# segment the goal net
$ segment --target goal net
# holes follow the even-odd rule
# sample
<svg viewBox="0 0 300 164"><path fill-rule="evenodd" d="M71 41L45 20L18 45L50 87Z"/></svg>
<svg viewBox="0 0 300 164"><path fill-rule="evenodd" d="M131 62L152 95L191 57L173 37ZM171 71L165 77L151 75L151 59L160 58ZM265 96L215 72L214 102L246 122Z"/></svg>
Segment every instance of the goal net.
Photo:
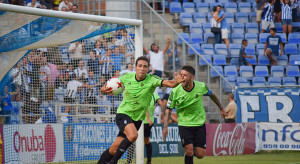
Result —
<svg viewBox="0 0 300 164"><path fill-rule="evenodd" d="M3 4L0 4L0 71L0 78L1 82L0 89L1 100L0 109L0 126L2 158L2 163L53 163L58 162L95 163L99 160L100 156L113 142L119 131L115 123L115 113L122 100L122 95L109 96L101 94L100 89L108 79L119 76L127 72L134 72L134 66L135 58L142 55L142 36L141 27L142 21L128 19L69 13ZM131 147L123 156L119 163L135 162L135 148Z"/></svg>

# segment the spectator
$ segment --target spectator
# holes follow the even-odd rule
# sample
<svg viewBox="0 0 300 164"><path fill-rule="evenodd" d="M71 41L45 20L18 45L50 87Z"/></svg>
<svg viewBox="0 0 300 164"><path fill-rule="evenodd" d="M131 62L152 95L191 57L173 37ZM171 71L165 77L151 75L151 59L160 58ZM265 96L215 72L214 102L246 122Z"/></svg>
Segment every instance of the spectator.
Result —
<svg viewBox="0 0 300 164"><path fill-rule="evenodd" d="M83 46L86 44L84 43L85 42L81 43L78 41L77 41L73 43L69 46L70 58L71 58L71 62L75 68L76 66L77 68L78 61L82 59L83 55L83 50L84 50Z"/></svg>
<svg viewBox="0 0 300 164"><path fill-rule="evenodd" d="M107 53L103 56L102 57L99 62L101 67L100 68L100 74L106 78L106 81L109 80L110 76L111 78L111 72L113 65L111 55L112 55L112 51L113 50L109 49L105 52Z"/></svg>
<svg viewBox="0 0 300 164"><path fill-rule="evenodd" d="M5 86L4 88L4 92L2 96L0 98L0 106L2 110L0 110L0 115L7 115L5 116L1 116L0 120L0 124L9 124L10 122L10 118L9 114L10 116L12 109L13 111L13 107L11 101L12 96L9 93L9 86Z"/></svg>
<svg viewBox="0 0 300 164"><path fill-rule="evenodd" d="M88 77L88 73L86 68L84 68L84 64L83 60L80 60L78 64L78 69L77 67L74 71L75 76L76 74L77 79L83 79L81 78L87 79Z"/></svg>
<svg viewBox="0 0 300 164"><path fill-rule="evenodd" d="M86 91L85 103L88 104L97 104L96 94L97 92L97 86L101 84L96 84L96 81L95 80L93 71L89 71L88 74L88 85ZM92 108L93 113L95 114L97 112L97 108Z"/></svg>
<svg viewBox="0 0 300 164"><path fill-rule="evenodd" d="M58 10L58 6L59 6L61 0L52 0L53 2L53 10Z"/></svg>
<svg viewBox="0 0 300 164"><path fill-rule="evenodd" d="M63 6L61 11L66 12L67 12L67 8L64 6Z"/></svg>
<svg viewBox="0 0 300 164"><path fill-rule="evenodd" d="M265 2L265 0L256 0L256 20L259 28L260 26L260 24L262 20L263 11L263 7Z"/></svg>
<svg viewBox="0 0 300 164"><path fill-rule="evenodd" d="M77 4L73 4L72 7L73 8L69 11L73 13L78 13L78 5Z"/></svg>
<svg viewBox="0 0 300 164"><path fill-rule="evenodd" d="M95 43L95 48L94 49L96 52L96 56L97 58L101 58L103 54L107 53L105 51L105 49L103 49L102 44L100 40L97 40Z"/></svg>
<svg viewBox="0 0 300 164"><path fill-rule="evenodd" d="M281 10L282 12L281 4L281 0L273 0L275 1L274 4L274 8L275 18L275 22L281 22L281 12L282 14Z"/></svg>
<svg viewBox="0 0 300 164"><path fill-rule="evenodd" d="M292 33L292 6L290 0L280 0L281 2L282 15L281 16L283 32L284 33L286 34L286 38L288 38L288 34L291 33Z"/></svg>
<svg viewBox="0 0 300 164"><path fill-rule="evenodd" d="M44 6L48 9L52 9L53 7L53 0L40 0L40 4Z"/></svg>
<svg viewBox="0 0 300 164"><path fill-rule="evenodd" d="M121 76L126 73L130 72L134 72L134 71L133 67L131 63L127 63L126 65L126 69L121 71L120 74Z"/></svg>
<svg viewBox="0 0 300 164"><path fill-rule="evenodd" d="M220 5L218 5L217 8L216 12L217 10L218 14L219 12L217 20L219 21L216 21L221 23L221 33L222 39L226 45L227 46L227 50L229 50L229 46L228 33L229 26L228 26L225 14L222 10L222 6Z"/></svg>
<svg viewBox="0 0 300 164"><path fill-rule="evenodd" d="M280 56L281 56L283 51L283 47L282 40L280 36L276 35L276 30L275 28L271 28L270 31L270 35L267 37L264 49L264 55L267 54L267 56L270 61L273 65L276 65L277 63L277 58L279 55L279 44L280 46Z"/></svg>
<svg viewBox="0 0 300 164"><path fill-rule="evenodd" d="M7 0L0 0L0 3L4 3L8 4L10 2Z"/></svg>
<svg viewBox="0 0 300 164"><path fill-rule="evenodd" d="M40 8L45 8L47 7L43 6L38 2L36 1L38 0L31 0L33 1L29 3L28 2L27 7Z"/></svg>
<svg viewBox="0 0 300 164"><path fill-rule="evenodd" d="M242 48L240 49L239 56L239 65L238 72L240 67L240 66L245 65L252 66L251 64L247 62L246 58L253 58L253 56L247 56L245 48L248 44L248 41L245 39L243 39L242 42Z"/></svg>
<svg viewBox="0 0 300 164"><path fill-rule="evenodd" d="M40 91L42 100L46 100L46 94L48 94L47 91L48 85L51 83L50 78L50 69L47 64L47 59L46 57L42 57L42 59L39 71L39 77L41 84L41 86Z"/></svg>
<svg viewBox="0 0 300 164"><path fill-rule="evenodd" d="M116 45L115 42L115 38L114 37L110 37L107 42L107 47L110 49L114 49Z"/></svg>
<svg viewBox="0 0 300 164"><path fill-rule="evenodd" d="M143 47L145 53L149 54L150 61L150 65L151 65L153 70L152 71L154 70L154 72L153 74L158 76L161 77L162 77L162 73L164 70L164 58L163 56L167 51L169 47L171 40L172 39L168 38L166 46L163 51L160 51L158 45L154 45L152 43L151 49L152 49L152 45L153 46L153 50L151 50L149 51L147 48Z"/></svg>
<svg viewBox="0 0 300 164"><path fill-rule="evenodd" d="M62 11L62 7L66 7L68 12L69 11L72 9L73 4L70 2L68 1L70 0L62 0L59 4L58 10L61 11Z"/></svg>
<svg viewBox="0 0 300 164"><path fill-rule="evenodd" d="M179 54L180 50L179 52L177 48L177 44L175 41L174 46L175 44L174 53L173 50L172 46L173 48L172 44L173 45L172 43L171 45L167 52L168 58L168 65L171 67L168 69L172 70L173 68L173 55L175 55L175 70L177 70L181 68L181 62L179 56Z"/></svg>
<svg viewBox="0 0 300 164"><path fill-rule="evenodd" d="M298 2L298 0L291 0L292 6L292 21L295 22L296 22L297 14L297 9L299 5Z"/></svg>
<svg viewBox="0 0 300 164"><path fill-rule="evenodd" d="M24 0L9 0L9 4L17 5L24 6Z"/></svg>
<svg viewBox="0 0 300 164"><path fill-rule="evenodd" d="M225 111L227 114L227 116L225 116L225 123L235 123L237 108L237 106L234 100L234 95L233 93L229 93L228 95L228 99L229 103L226 108Z"/></svg>
<svg viewBox="0 0 300 164"><path fill-rule="evenodd" d="M120 71L121 71L121 66L124 64L122 63L124 56L124 54L120 54L120 49L118 45L115 49L115 53L111 56L113 63L113 70L112 70L113 72L117 70Z"/></svg>
<svg viewBox="0 0 300 164"><path fill-rule="evenodd" d="M100 78L99 77L99 60L100 59L96 58L96 52L95 50L91 50L89 53L90 55L90 59L88 61L88 71L92 71L95 76L96 79Z"/></svg>
<svg viewBox="0 0 300 164"><path fill-rule="evenodd" d="M262 7L263 11L262 26L261 33L264 33L265 31L268 27L270 28L274 28L275 26L274 22L273 21L273 5L275 1L276 0L267 0L267 3Z"/></svg>
<svg viewBox="0 0 300 164"><path fill-rule="evenodd" d="M216 22L219 20L219 12L217 10L217 6L214 6L212 12L213 10L212 15L213 17L211 23L212 23L212 27L219 27L220 29L221 24L220 26L220 22ZM221 43L221 32L213 32L215 37L215 43Z"/></svg>

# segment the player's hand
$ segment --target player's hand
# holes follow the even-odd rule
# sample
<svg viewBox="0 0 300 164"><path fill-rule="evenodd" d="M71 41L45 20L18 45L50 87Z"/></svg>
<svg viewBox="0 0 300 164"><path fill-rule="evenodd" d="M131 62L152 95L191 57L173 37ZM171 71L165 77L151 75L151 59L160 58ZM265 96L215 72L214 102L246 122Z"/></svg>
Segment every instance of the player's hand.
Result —
<svg viewBox="0 0 300 164"><path fill-rule="evenodd" d="M177 75L177 72L175 72L175 80L178 84L182 82L183 80L182 76L181 75L180 70Z"/></svg>
<svg viewBox="0 0 300 164"><path fill-rule="evenodd" d="M220 109L220 113L222 117L222 118L226 118L224 117L229 115L228 114L223 108L221 111Z"/></svg>
<svg viewBox="0 0 300 164"><path fill-rule="evenodd" d="M150 119L149 121L149 125L150 127L154 124L153 123Z"/></svg>
<svg viewBox="0 0 300 164"><path fill-rule="evenodd" d="M166 126L164 126L163 131L163 140L164 142L168 134L168 127Z"/></svg>
<svg viewBox="0 0 300 164"><path fill-rule="evenodd" d="M112 95L113 95L112 92L112 88L111 87L109 88L106 87L107 84L103 85L101 88L101 92L105 94Z"/></svg>

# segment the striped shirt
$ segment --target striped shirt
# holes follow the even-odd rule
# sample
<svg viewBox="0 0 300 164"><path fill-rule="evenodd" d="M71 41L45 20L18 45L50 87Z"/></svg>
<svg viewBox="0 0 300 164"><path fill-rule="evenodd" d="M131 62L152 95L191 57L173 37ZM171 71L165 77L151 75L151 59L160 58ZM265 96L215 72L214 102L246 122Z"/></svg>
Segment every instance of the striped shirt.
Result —
<svg viewBox="0 0 300 164"><path fill-rule="evenodd" d="M282 14L281 15L281 19L290 20L292 19L292 6L290 6L287 4L281 3Z"/></svg>
<svg viewBox="0 0 300 164"><path fill-rule="evenodd" d="M274 8L270 3L266 3L266 6L265 4L263 12L263 16L262 20L270 22L273 21L273 8Z"/></svg>
<svg viewBox="0 0 300 164"><path fill-rule="evenodd" d="M100 73L103 74L107 74L111 73L111 70L110 65L111 67L113 63L111 63L113 62L108 60L112 59L108 56L102 56L100 60L107 60L105 62L101 64L101 66Z"/></svg>

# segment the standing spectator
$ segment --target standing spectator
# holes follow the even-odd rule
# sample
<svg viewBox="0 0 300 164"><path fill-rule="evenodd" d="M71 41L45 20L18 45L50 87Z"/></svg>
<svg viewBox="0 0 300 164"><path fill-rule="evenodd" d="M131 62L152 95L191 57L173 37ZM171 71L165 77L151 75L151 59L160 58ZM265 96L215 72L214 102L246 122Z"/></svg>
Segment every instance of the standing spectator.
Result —
<svg viewBox="0 0 300 164"><path fill-rule="evenodd" d="M127 63L126 65L126 69L121 71L120 74L121 76L126 73L130 72L134 72L133 67L131 63Z"/></svg>
<svg viewBox="0 0 300 164"><path fill-rule="evenodd" d="M267 0L267 3L262 7L263 11L262 26L261 33L264 33L265 31L268 27L270 28L274 28L275 26L273 19L273 7L274 9L273 5L275 1L276 0Z"/></svg>
<svg viewBox="0 0 300 164"><path fill-rule="evenodd" d="M46 100L46 95L49 94L45 92L47 92L48 85L51 83L50 78L50 69L47 64L47 59L46 57L42 57L42 60L41 65L39 71L39 76L41 84L41 86L40 91L42 100Z"/></svg>
<svg viewBox="0 0 300 164"><path fill-rule="evenodd" d="M275 65L277 64L277 58L279 55L279 44L280 46L280 56L281 56L283 51L283 47L282 40L280 36L276 35L276 30L275 28L271 28L270 31L270 35L267 37L264 49L264 55L267 54L267 56L272 64Z"/></svg>
<svg viewBox="0 0 300 164"><path fill-rule="evenodd" d="M103 75L106 79L106 81L111 77L111 73L113 65L111 57L112 53L112 51L113 50L109 49L105 52L107 53L103 56L102 57L99 62L101 67L100 68L100 73L102 77Z"/></svg>
<svg viewBox="0 0 300 164"><path fill-rule="evenodd" d="M97 86L100 84L96 84L96 81L95 80L93 71L89 71L88 74L88 83L86 91L85 103L88 104L97 104L96 94L97 92ZM94 114L96 113L97 109L98 108L92 108Z"/></svg>
<svg viewBox="0 0 300 164"><path fill-rule="evenodd" d="M275 22L281 22L281 10L282 12L281 4L281 0L274 0L275 2L274 1L274 6L275 20L274 18Z"/></svg>
<svg viewBox="0 0 300 164"><path fill-rule="evenodd" d="M69 11L73 13L78 13L78 5L77 4L73 4L72 7L73 8Z"/></svg>
<svg viewBox="0 0 300 164"><path fill-rule="evenodd" d="M283 32L284 33L286 34L286 38L288 38L288 34L291 33L292 33L292 6L290 0L280 0L281 2L282 15L281 16Z"/></svg>
<svg viewBox="0 0 300 164"><path fill-rule="evenodd" d="M212 22L212 27L214 27L219 26L220 29L220 25L221 24L217 22L219 19L218 14L219 16L219 12L217 10L217 6L214 6L212 12L213 10L212 15L213 17L212 20L211 24ZM215 43L221 43L221 32L213 32L215 37Z"/></svg>
<svg viewBox="0 0 300 164"><path fill-rule="evenodd" d="M102 44L100 40L96 40L95 45L93 46L95 46L94 50L96 51L96 56L97 58L101 58L104 53L105 55L105 49L103 49Z"/></svg>
<svg viewBox="0 0 300 164"><path fill-rule="evenodd" d="M33 1L29 3L28 2L27 7L40 8L45 8L47 7L43 6L38 2L36 1L38 0L31 0Z"/></svg>
<svg viewBox="0 0 300 164"><path fill-rule="evenodd" d="M61 11L62 11L62 7L66 7L68 12L69 11L72 9L73 4L70 2L68 1L70 0L63 0L59 3L58 10Z"/></svg>
<svg viewBox="0 0 300 164"><path fill-rule="evenodd" d="M90 55L90 59L88 61L88 71L92 71L95 77L95 79L98 79L99 77L99 58L96 58L96 52L95 50L91 50L89 53Z"/></svg>
<svg viewBox="0 0 300 164"><path fill-rule="evenodd" d="M299 5L298 2L298 0L291 0L292 6L292 21L295 22L296 22L297 14L297 9Z"/></svg>
<svg viewBox="0 0 300 164"><path fill-rule="evenodd" d="M40 4L44 6L48 9L52 9L53 7L53 0L40 0Z"/></svg>
<svg viewBox="0 0 300 164"><path fill-rule="evenodd" d="M81 43L78 41L77 41L73 43L69 46L70 58L71 58L71 62L75 68L76 66L77 68L78 61L82 59L83 55L83 50L84 50L83 46L86 44L84 43L85 42Z"/></svg>
<svg viewBox="0 0 300 164"><path fill-rule="evenodd" d="M9 4L17 5L24 6L24 0L9 0Z"/></svg>
<svg viewBox="0 0 300 164"><path fill-rule="evenodd" d="M225 116L225 123L235 123L236 116L237 106L234 99L234 95L233 93L229 93L228 95L228 99L229 103L226 108L225 111L227 114L227 116Z"/></svg>
<svg viewBox="0 0 300 164"><path fill-rule="evenodd" d="M228 26L225 13L222 11L222 7L223 6L219 5L218 4L216 12L217 11L219 13L218 16L220 18L216 18L219 20L216 22L220 22L221 24L221 34L223 42L226 44L227 48L227 50L229 50L229 46L228 33L229 26Z"/></svg>
<svg viewBox="0 0 300 164"><path fill-rule="evenodd" d="M168 38L166 46L163 51L160 51L158 45L153 45L153 50L150 50L150 52L147 48L143 47L145 53L149 54L150 60L150 65L151 65L153 70L151 71L155 70L154 71L153 75L158 75L156 76L162 77L162 73L164 70L164 58L163 56L167 51L169 47L171 40L172 39ZM152 46L151 47L152 49Z"/></svg>
<svg viewBox="0 0 300 164"><path fill-rule="evenodd" d="M265 2L265 0L256 0L256 20L259 28L260 26L260 24L262 20L263 11L263 7Z"/></svg>
<svg viewBox="0 0 300 164"><path fill-rule="evenodd" d="M77 78L81 79L82 78L87 79L88 77L88 73L86 69L84 68L84 64L83 60L80 60L78 64L78 69L77 67L74 71L74 75L75 74Z"/></svg>
<svg viewBox="0 0 300 164"><path fill-rule="evenodd" d="M113 71L112 69L113 73L115 71L121 71L121 66L123 65L122 63L124 56L124 54L120 54L120 50L119 46L116 46L115 51L115 53L111 56L113 63Z"/></svg>
<svg viewBox="0 0 300 164"><path fill-rule="evenodd" d="M245 47L248 45L248 41L245 39L243 39L242 42L242 48L240 49L239 56L239 65L238 72L240 67L240 66L245 65L251 66L251 64L246 61L246 58L253 58L253 56L248 56L246 53Z"/></svg>

